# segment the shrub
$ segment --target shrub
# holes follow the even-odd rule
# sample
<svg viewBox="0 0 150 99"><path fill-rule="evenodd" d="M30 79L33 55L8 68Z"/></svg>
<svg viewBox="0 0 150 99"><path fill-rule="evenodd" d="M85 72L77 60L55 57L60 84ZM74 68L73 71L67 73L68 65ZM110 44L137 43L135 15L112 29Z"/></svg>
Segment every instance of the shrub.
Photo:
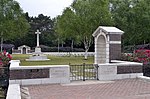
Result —
<svg viewBox="0 0 150 99"><path fill-rule="evenodd" d="M123 54L122 56L122 60L131 61L133 61L140 62L144 64L148 64L150 61L150 50L140 49L139 50L135 50L133 54L128 54L130 53L126 54Z"/></svg>
<svg viewBox="0 0 150 99"><path fill-rule="evenodd" d="M6 66L8 66L9 62L12 58L12 56L8 53L5 51L3 52L1 52L0 55L0 65L1 67Z"/></svg>

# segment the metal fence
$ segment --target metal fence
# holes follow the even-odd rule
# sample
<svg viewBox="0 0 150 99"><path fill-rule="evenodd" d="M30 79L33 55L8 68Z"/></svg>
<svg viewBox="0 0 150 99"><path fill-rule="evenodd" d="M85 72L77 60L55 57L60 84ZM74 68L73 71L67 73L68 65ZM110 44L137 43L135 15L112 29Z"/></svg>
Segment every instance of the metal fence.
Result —
<svg viewBox="0 0 150 99"><path fill-rule="evenodd" d="M90 80L98 80L98 65L96 64L87 64L83 63L85 64L75 65L71 65L70 63L70 78L72 81L77 80L83 80L81 81Z"/></svg>

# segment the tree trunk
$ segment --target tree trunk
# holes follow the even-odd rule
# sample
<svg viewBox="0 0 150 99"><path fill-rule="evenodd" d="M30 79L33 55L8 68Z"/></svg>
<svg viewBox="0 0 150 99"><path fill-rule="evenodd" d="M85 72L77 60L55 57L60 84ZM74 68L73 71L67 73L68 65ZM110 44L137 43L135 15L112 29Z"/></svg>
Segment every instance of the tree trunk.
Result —
<svg viewBox="0 0 150 99"><path fill-rule="evenodd" d="M61 47L63 47L63 40L62 43Z"/></svg>
<svg viewBox="0 0 150 99"><path fill-rule="evenodd" d="M85 52L84 59L87 60L89 47L88 44L84 43L85 48Z"/></svg>
<svg viewBox="0 0 150 99"><path fill-rule="evenodd" d="M3 32L1 32L1 53L3 50Z"/></svg>
<svg viewBox="0 0 150 99"><path fill-rule="evenodd" d="M84 59L87 60L88 54L88 49L85 49L85 54Z"/></svg>
<svg viewBox="0 0 150 99"><path fill-rule="evenodd" d="M59 37L58 39L58 53L59 51Z"/></svg>
<svg viewBox="0 0 150 99"><path fill-rule="evenodd" d="M73 47L74 43L72 39L71 48L72 53L73 51Z"/></svg>
<svg viewBox="0 0 150 99"><path fill-rule="evenodd" d="M91 44L91 39L89 39L86 37L85 37L84 41L85 53L85 57L84 55L85 59L86 61L88 56L88 51Z"/></svg>

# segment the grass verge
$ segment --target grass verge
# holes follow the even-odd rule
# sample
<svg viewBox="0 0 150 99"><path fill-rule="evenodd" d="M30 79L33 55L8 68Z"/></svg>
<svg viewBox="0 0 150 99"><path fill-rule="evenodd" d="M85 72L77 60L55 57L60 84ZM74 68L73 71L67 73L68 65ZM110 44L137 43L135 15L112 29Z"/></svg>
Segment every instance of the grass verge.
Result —
<svg viewBox="0 0 150 99"><path fill-rule="evenodd" d="M63 57L57 56L52 56L48 55L48 59L51 59L48 61L28 61L24 60L29 58L29 55L27 54L13 54L12 56L14 61L15 60L20 60L21 62L21 64L19 65L23 66L27 66L42 65L68 65L69 63L72 64L84 64L82 63L89 64L93 64L94 62L94 57L88 57L88 60L84 60L84 57L79 57L69 56L71 57L67 56Z"/></svg>

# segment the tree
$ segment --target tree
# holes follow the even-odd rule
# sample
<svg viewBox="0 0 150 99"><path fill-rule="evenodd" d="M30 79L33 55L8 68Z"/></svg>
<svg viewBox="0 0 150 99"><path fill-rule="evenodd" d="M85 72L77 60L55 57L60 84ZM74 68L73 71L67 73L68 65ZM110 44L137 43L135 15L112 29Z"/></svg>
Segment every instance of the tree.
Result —
<svg viewBox="0 0 150 99"><path fill-rule="evenodd" d="M30 32L35 35L36 34L34 34L37 29L39 29L41 33L40 38L41 45L42 44L46 44L44 45L52 46L54 42L53 42L55 39L55 34L53 29L54 25L54 23L52 19L48 16L44 16L43 14L39 14L38 17L35 17L30 19L30 23L31 27Z"/></svg>
<svg viewBox="0 0 150 99"><path fill-rule="evenodd" d="M27 21L24 16L24 14L18 3L19 2L17 2L13 0L0 0L0 27L1 43L1 52L2 50L3 39L6 40L10 40L21 37L24 34L28 31L29 25Z"/></svg>
<svg viewBox="0 0 150 99"><path fill-rule="evenodd" d="M57 34L57 35L59 42L66 42L64 41L69 40L73 41L71 43L71 47L73 51L73 47L74 43L78 43L77 44L79 43L78 36L76 33L76 30L75 32L74 27L75 29L74 24L77 24L73 22L76 22L71 20L76 18L76 17L73 12L68 6L64 11L62 15L57 17L55 21L55 31ZM66 27L67 25L67 29Z"/></svg>
<svg viewBox="0 0 150 99"><path fill-rule="evenodd" d="M78 41L84 44L85 52L85 59L87 59L87 53L90 47L93 42L93 39L92 34L99 25L111 25L112 23L111 15L109 11L109 4L108 0L75 0L72 4L72 6L68 8L65 9L62 15L58 20L57 27L57 31L58 31L64 35L68 38L72 35L72 37L76 38L77 40Z"/></svg>
<svg viewBox="0 0 150 99"><path fill-rule="evenodd" d="M115 24L118 27L124 31L125 31L124 37L124 41L123 39L125 45L129 45L140 44L144 42L147 43L149 43L150 39L147 35L149 35L150 33L150 1L148 0L112 0L110 1L112 5L111 8L111 10Z"/></svg>
<svg viewBox="0 0 150 99"><path fill-rule="evenodd" d="M43 44L49 46L53 46L57 44L55 44L56 42L56 37L53 29L54 25L54 21L49 17L51 16L46 16L42 14L40 14L36 17L31 17L27 14L29 13L26 13L26 18L28 21L28 22L30 25L31 26L28 33L25 34L27 35L20 37L22 38L19 38L15 41L17 42L16 45L19 46L23 44L30 45L28 46L34 47L36 44L36 37L35 33L37 30L38 28L40 32L41 32L40 39L40 44ZM19 40L19 44L18 42Z"/></svg>

